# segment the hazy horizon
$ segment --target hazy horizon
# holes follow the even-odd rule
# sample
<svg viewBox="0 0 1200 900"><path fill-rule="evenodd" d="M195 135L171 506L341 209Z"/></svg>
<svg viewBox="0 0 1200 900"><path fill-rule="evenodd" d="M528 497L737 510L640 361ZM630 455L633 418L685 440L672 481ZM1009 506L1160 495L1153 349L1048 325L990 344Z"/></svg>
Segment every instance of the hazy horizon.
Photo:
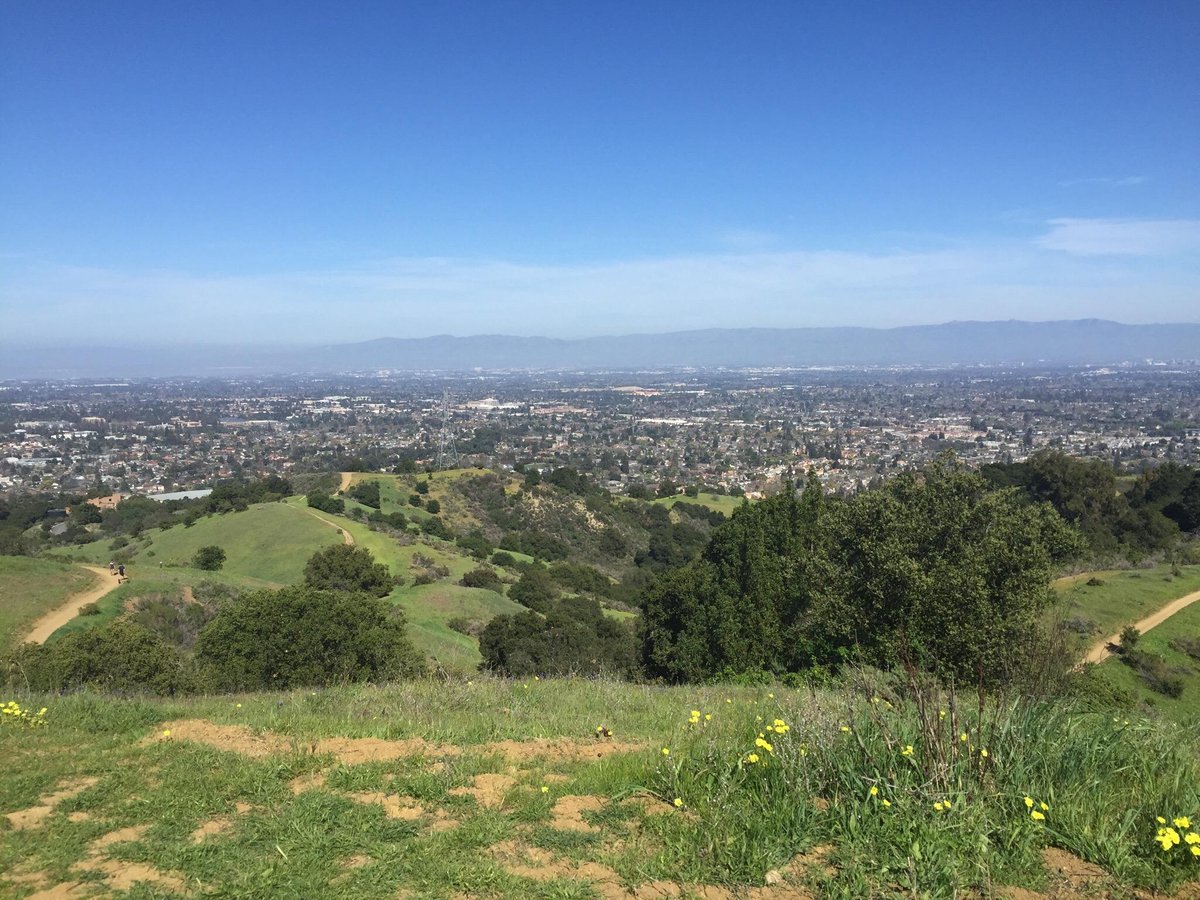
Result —
<svg viewBox="0 0 1200 900"><path fill-rule="evenodd" d="M719 3L341 5L324 2L217 3L195 8L120 0L104 6L50 4L0 6L0 305L5 341L48 346L89 342L312 345L389 336L517 334L572 338L720 327L895 326L952 321L1108 319L1132 323L1194 321L1200 308L1200 76L1192 38L1200 26L1200 5L1181 1L1131 7L1060 4L730 7Z"/></svg>

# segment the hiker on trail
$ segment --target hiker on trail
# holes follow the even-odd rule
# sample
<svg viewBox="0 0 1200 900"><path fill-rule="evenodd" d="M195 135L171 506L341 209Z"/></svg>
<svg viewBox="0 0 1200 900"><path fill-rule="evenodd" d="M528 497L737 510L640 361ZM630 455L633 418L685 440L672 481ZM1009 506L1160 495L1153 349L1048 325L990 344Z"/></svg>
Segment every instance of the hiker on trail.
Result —
<svg viewBox="0 0 1200 900"><path fill-rule="evenodd" d="M110 574L115 574L115 562L110 560L108 567Z"/></svg>
<svg viewBox="0 0 1200 900"><path fill-rule="evenodd" d="M118 574L119 578L125 578L125 565L121 563L118 567Z"/></svg>

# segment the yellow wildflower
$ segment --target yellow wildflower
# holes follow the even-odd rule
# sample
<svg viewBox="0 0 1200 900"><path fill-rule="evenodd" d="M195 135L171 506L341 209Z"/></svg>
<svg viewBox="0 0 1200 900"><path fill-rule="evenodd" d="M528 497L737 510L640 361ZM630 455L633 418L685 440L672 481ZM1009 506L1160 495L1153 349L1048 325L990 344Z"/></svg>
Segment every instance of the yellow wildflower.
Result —
<svg viewBox="0 0 1200 900"><path fill-rule="evenodd" d="M935 811L940 812L945 811L946 807L944 803L940 801L933 803L933 807Z"/></svg>
<svg viewBox="0 0 1200 900"><path fill-rule="evenodd" d="M1200 858L1200 846L1196 845L1192 845L1190 848L1190 853L1194 856Z"/></svg>
<svg viewBox="0 0 1200 900"><path fill-rule="evenodd" d="M669 756L670 754L670 749L664 746L661 750L661 754L665 757Z"/></svg>
<svg viewBox="0 0 1200 900"><path fill-rule="evenodd" d="M1032 798L1028 796L1024 797L1024 802L1027 808L1031 808L1034 806L1034 802Z"/></svg>
<svg viewBox="0 0 1200 900"><path fill-rule="evenodd" d="M541 793L545 794L549 792L549 787L546 785L542 785L540 789Z"/></svg>
<svg viewBox="0 0 1200 900"><path fill-rule="evenodd" d="M1166 825L1166 819L1161 816L1156 816L1156 822L1161 825Z"/></svg>
<svg viewBox="0 0 1200 900"><path fill-rule="evenodd" d="M1192 845L1200 845L1200 834L1193 832L1189 832L1184 839L1187 844Z"/></svg>
<svg viewBox="0 0 1200 900"><path fill-rule="evenodd" d="M710 722L712 719L712 714L705 714L704 719L706 722Z"/></svg>
<svg viewBox="0 0 1200 900"><path fill-rule="evenodd" d="M680 808L683 806L683 802L681 798L677 797L673 800L673 804L676 808Z"/></svg>
<svg viewBox="0 0 1200 900"><path fill-rule="evenodd" d="M1039 804L1040 808L1044 811L1049 811L1050 808L1048 804L1043 801Z"/></svg>
<svg viewBox="0 0 1200 900"><path fill-rule="evenodd" d="M752 764L758 763L760 758L757 753L750 753L747 757L747 761Z"/></svg>
<svg viewBox="0 0 1200 900"><path fill-rule="evenodd" d="M964 732L960 734L960 742L964 742L964 743L968 741L968 733Z"/></svg>
<svg viewBox="0 0 1200 900"><path fill-rule="evenodd" d="M908 757L913 755L914 751L913 745L905 745L901 752L902 756Z"/></svg>
<svg viewBox="0 0 1200 900"><path fill-rule="evenodd" d="M1155 839L1160 845L1164 852L1169 851L1173 846L1178 845L1181 841L1180 835L1174 828L1168 827L1163 827L1158 829Z"/></svg>
<svg viewBox="0 0 1200 900"><path fill-rule="evenodd" d="M1043 821L1045 818L1045 814L1038 810L1033 810L1030 814L1032 819L1038 821Z"/></svg>
<svg viewBox="0 0 1200 900"><path fill-rule="evenodd" d="M874 785L870 787L869 793L871 797L875 797L878 795L879 791L878 787Z"/></svg>
<svg viewBox="0 0 1200 900"><path fill-rule="evenodd" d="M890 801L886 799L881 800L881 804L884 808L888 808L892 805Z"/></svg>
<svg viewBox="0 0 1200 900"><path fill-rule="evenodd" d="M1189 828L1191 824L1190 819L1186 816L1173 818L1173 825L1178 828Z"/></svg>
<svg viewBox="0 0 1200 900"><path fill-rule="evenodd" d="M980 750L980 754L981 758L986 758L989 756L988 749L984 748Z"/></svg>
<svg viewBox="0 0 1200 900"><path fill-rule="evenodd" d="M171 733L169 729L164 729L162 733L163 737L169 737Z"/></svg>
<svg viewBox="0 0 1200 900"><path fill-rule="evenodd" d="M851 731L850 727L846 725L842 725L839 730L843 733L848 733Z"/></svg>

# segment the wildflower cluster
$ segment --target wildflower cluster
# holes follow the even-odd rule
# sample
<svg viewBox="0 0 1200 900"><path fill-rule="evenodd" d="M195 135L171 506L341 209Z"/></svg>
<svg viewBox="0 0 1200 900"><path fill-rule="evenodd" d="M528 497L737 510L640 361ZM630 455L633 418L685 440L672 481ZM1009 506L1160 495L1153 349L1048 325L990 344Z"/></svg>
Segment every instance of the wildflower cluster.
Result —
<svg viewBox="0 0 1200 900"><path fill-rule="evenodd" d="M758 733L754 743L755 749L746 754L744 758L745 762L752 764L767 765L768 760L775 752L774 744L768 738L768 734L780 736L786 735L791 730L791 726L787 724L785 720L776 718L760 732ZM806 754L806 749L802 749L801 756Z"/></svg>
<svg viewBox="0 0 1200 900"><path fill-rule="evenodd" d="M15 701L10 701L0 706L0 720L4 723L33 728L47 725L46 718L47 708L42 708L35 714L29 709L24 709Z"/></svg>
<svg viewBox="0 0 1200 900"><path fill-rule="evenodd" d="M1024 803L1029 812L1030 818L1035 821L1041 822L1046 820L1046 814L1050 809L1049 805L1043 801L1037 803L1031 796L1024 796Z"/></svg>
<svg viewBox="0 0 1200 900"><path fill-rule="evenodd" d="M1160 846L1163 853L1171 853L1176 847L1185 846L1192 857L1200 860L1200 833L1192 829L1192 822L1188 816L1180 816L1173 818L1169 825L1164 817L1158 816L1156 820L1159 826L1156 833L1155 840Z"/></svg>
<svg viewBox="0 0 1200 900"><path fill-rule="evenodd" d="M702 714L701 711L693 709L691 712L688 723L690 728L694 728L700 725L702 720L706 724L712 721L712 713Z"/></svg>

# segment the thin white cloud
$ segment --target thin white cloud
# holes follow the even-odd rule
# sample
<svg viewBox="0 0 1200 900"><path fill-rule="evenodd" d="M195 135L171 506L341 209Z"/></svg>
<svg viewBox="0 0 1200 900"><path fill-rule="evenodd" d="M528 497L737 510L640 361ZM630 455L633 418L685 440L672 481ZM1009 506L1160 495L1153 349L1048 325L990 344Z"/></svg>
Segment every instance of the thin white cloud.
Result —
<svg viewBox="0 0 1200 900"><path fill-rule="evenodd" d="M1065 219L1052 221L1050 234L1038 242L1066 253L1047 253L1030 241L951 246L918 252L780 251L690 255L571 265L532 265L505 261L444 258L396 258L334 268L255 275L235 275L24 265L0 270L0 308L8 340L30 340L42 344L97 337L109 342L338 342L388 336L501 333L567 337L739 326L867 325L880 327L961 319L1106 317L1129 321L1195 321L1200 272L1191 257L1166 262L1096 255L1106 220ZM1180 228L1160 230L1179 238ZM1130 228L1115 228L1127 239Z"/></svg>
<svg viewBox="0 0 1200 900"><path fill-rule="evenodd" d="M1050 220L1050 231L1037 240L1042 248L1083 256L1109 255L1166 256L1200 250L1200 220L1181 219L1167 220L1152 220L1097 218L1061 218Z"/></svg>
<svg viewBox="0 0 1200 900"><path fill-rule="evenodd" d="M1123 187L1137 186L1145 183L1149 180L1146 176L1138 175L1131 176L1107 176L1080 178L1060 181L1059 185L1063 187L1092 186Z"/></svg>

